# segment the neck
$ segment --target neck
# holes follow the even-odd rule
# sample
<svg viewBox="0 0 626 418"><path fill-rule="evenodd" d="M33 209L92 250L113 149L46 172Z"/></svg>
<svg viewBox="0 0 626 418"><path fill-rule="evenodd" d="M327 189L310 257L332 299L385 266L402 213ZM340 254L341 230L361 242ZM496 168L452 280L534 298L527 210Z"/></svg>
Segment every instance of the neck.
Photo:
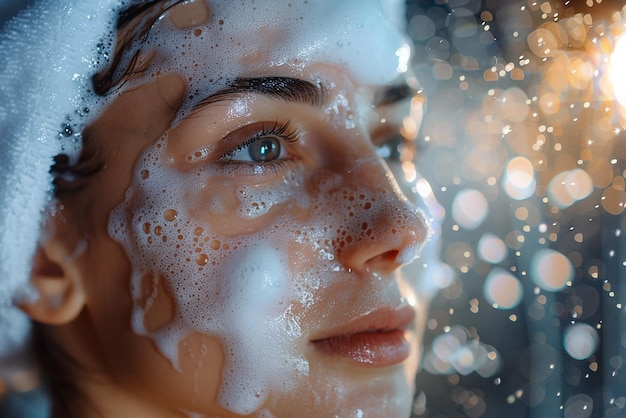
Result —
<svg viewBox="0 0 626 418"><path fill-rule="evenodd" d="M52 327L38 326L36 336L41 366L46 376L52 401L52 418L116 418L121 417L152 418L189 418L180 411L150 401L138 391L127 388L103 369L105 364L94 349L96 338L83 338L91 332L87 329L75 330L79 323ZM79 342L73 339L75 335L83 335Z"/></svg>
<svg viewBox="0 0 626 418"><path fill-rule="evenodd" d="M95 378L82 380L80 386L75 386L75 393L67 393L65 398L54 398L52 418L120 418L125 417L148 418L189 418L179 411L169 409L146 401L142 398L128 392L109 381L94 376Z"/></svg>

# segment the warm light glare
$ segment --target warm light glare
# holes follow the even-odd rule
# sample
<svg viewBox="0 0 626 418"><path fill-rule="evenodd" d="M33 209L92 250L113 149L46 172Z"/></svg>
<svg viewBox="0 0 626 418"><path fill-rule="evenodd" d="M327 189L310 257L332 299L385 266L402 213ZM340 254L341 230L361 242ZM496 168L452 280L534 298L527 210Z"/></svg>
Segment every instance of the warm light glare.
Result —
<svg viewBox="0 0 626 418"><path fill-rule="evenodd" d="M626 79L623 74L626 74L626 36L622 36L617 41L614 49L610 57L610 61L609 72L616 99L622 106L626 107Z"/></svg>

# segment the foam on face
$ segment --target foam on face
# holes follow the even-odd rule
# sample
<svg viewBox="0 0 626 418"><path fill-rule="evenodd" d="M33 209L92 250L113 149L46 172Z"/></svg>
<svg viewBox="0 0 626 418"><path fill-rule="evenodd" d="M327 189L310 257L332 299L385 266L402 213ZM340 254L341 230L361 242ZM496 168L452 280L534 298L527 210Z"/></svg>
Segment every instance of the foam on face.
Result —
<svg viewBox="0 0 626 418"><path fill-rule="evenodd" d="M210 193L217 174L203 166L190 173L179 171L167 165L166 135L143 155L125 199L112 213L109 228L111 235L123 244L129 254L133 268L131 286L134 301L133 328L137 333L151 337L176 368L180 341L194 331L218 337L224 349L223 383L219 395L221 406L240 414L250 414L262 407L270 391L287 392L294 389L301 377L309 374L309 364L304 355L295 348L303 337L302 320L320 299L318 291L346 278L346 269L338 259L342 248L377 239L389 225L376 224L384 214L399 231L420 219L418 211L394 203L398 197L387 192L376 192L354 185L344 187L349 181L336 175L319 175L306 180L324 187L324 193L310 195L300 182L284 182L280 193L272 194L266 189L247 188L244 196L237 187L221 195L225 203L235 196L239 221L252 225L260 219L267 218L270 210L285 207L308 212L300 221L287 216L279 216L264 229L246 235L215 233L193 214L212 211L203 206L205 200L195 197ZM153 284L155 294L158 280L164 280L177 308L176 317L160 329L148 330L145 325L149 303L141 302L146 276ZM385 292L381 287L379 294L371 289L360 297L363 309L378 306ZM261 200L268 210L261 213L250 211ZM418 249L410 248L404 256L413 259ZM322 315L316 321L319 326L329 319ZM304 208L296 202L311 202ZM344 313L348 318L351 313L347 308Z"/></svg>
<svg viewBox="0 0 626 418"><path fill-rule="evenodd" d="M384 234L389 238L390 224L380 224L382 218L393 220L392 237L423 222L421 213L402 204L394 191L373 191L338 173L321 171L313 175L295 170L287 173L282 181L267 187L252 184L215 188L222 173L211 170L211 164L183 173L170 165L167 134L141 156L125 199L111 214L109 229L111 236L124 245L132 264L131 290L134 302L132 324L136 333L150 337L175 367L179 367L179 344L194 331L218 338L225 355L218 403L234 413L272 416L271 410L263 409L271 392L292 392L311 372L307 357L297 347L306 341L306 332L336 318L317 311L325 296L319 291L351 278L341 261L342 251L357 242L367 245ZM339 66L362 84L387 84L396 78L401 65L398 52L405 46L403 37L389 24L378 1L280 1L266 0L253 2L187 2L180 7L205 7L205 18L193 23L180 18L175 7L156 23L145 40L130 52L140 49L146 68L144 75L127 83L130 88L172 71L186 79L189 93L179 112L178 124L200 100L226 87L237 77L298 73L319 63ZM176 305L176 315L165 325L153 328L146 325L151 304L164 287ZM330 121L342 129L355 129L360 122L345 116L353 111L346 94L337 93L325 111ZM364 312L379 306L389 290L382 279L376 288L350 295ZM381 404L399 402L392 394L369 405L364 399L363 410L381 408ZM418 248L408 247L399 255L405 263L415 258ZM190 163L206 160L209 150L201 149L191 154ZM341 380L328 390L341 398ZM354 169L367 166L371 161L354 162ZM145 298L146 283L153 287L149 298ZM348 309L340 313L348 318L355 313ZM349 413L359 416L360 409ZM319 388L306 387L312 393Z"/></svg>
<svg viewBox="0 0 626 418"><path fill-rule="evenodd" d="M344 67L361 83L382 85L391 82L401 72L406 71L409 48L405 38L391 20L400 21L402 17L399 0L383 0L384 8L379 0L312 1L295 0L288 3L276 0L260 0L253 4L243 1L217 1L192 0L179 7L194 8L194 13L207 17L205 22L190 21L182 29L177 16L186 12L174 8L152 27L146 39L142 39L126 56L129 60L139 48L142 52L140 62L150 63L145 73L153 75L174 71L184 76L188 83L188 99L181 109L181 115L185 115L193 106L210 94L226 87L237 77L270 72L283 66L302 68L314 62L327 62ZM200 5L206 6L204 13L197 13Z"/></svg>
<svg viewBox="0 0 626 418"><path fill-rule="evenodd" d="M264 230L247 236L218 233L212 227L218 219L197 220L196 213L208 211L198 198L215 173L204 170L192 178L166 166L167 135L143 154L125 200L111 213L110 234L124 246L132 262L131 289L134 301L132 324L137 333L151 337L174 365L178 364L179 342L195 330L218 337L225 349L224 382L218 399L225 408L244 415L258 410L258 416L273 416L269 410L261 409L271 390L290 391L300 377L310 373L308 360L294 348L303 336L303 320L321 299L317 291L346 278L346 270L338 260L338 249L356 240L367 241L380 233L376 222L381 212L396 207L388 216L399 228L409 228L422 217L416 211L393 204L397 196L357 186L339 188L347 182L341 175L318 173L313 180L295 173L273 190L242 186L234 191L236 214L244 225L271 217L272 210L285 207L310 211L310 216L295 220L286 215L274 218ZM179 20L174 10L156 23L147 38L135 46L130 55L140 49L147 64L147 78L174 71L188 80L189 95L180 112L181 120L201 99L227 86L234 78L255 74L280 72L284 66L297 71L320 61L342 67L362 84L389 84L406 65L406 44L401 34L389 23L385 15L394 1L387 1L384 9L374 0L318 1L229 1L218 2L190 0L179 7L204 7L207 13L197 21ZM3 130L3 138L27 137L48 148L35 146L37 162L16 160L0 165L0 178L9 180L7 189L14 187L11 172L18 166L39 170L38 183L49 184L48 161L60 151L76 155L81 145L77 133L114 95L104 99L88 96L87 80L107 59L108 49L98 43L115 25L115 10L133 1L112 0L95 2L67 1L65 10L57 10L42 0L27 18L39 30L15 41L15 48L2 48L8 59L25 45L32 56L22 67L2 73L3 94L6 90L6 75L25 82L23 90L10 91L10 113L11 126ZM163 286L176 303L176 316L162 327L146 327L146 314ZM33 109L32 98L48 101L35 105L55 112L41 124L42 114L34 111L38 124L20 116L21 109ZM19 179L15 183L42 191L26 204L14 197L18 209L41 207L49 188L41 189ZM2 240L3 244L24 235L23 222L9 222ZM376 305L385 296L384 289L359 296L364 310ZM51 143L39 130L49 129L51 123L63 141ZM55 55L47 42L62 32L65 42ZM17 263L3 263L10 270L27 270L28 257L20 257ZM301 185L315 183L326 192L310 196ZM210 209L217 214L229 205L216 199ZM374 407L398 401L392 397L372 400ZM18 254L32 253L34 247L1 246L18 250ZM35 237L40 217L34 215L30 230ZM405 262L415 257L415 247L402 254ZM15 154L29 155L30 142ZM344 100L328 114L350 106ZM346 117L344 129L355 128L354 122ZM144 83L146 78L137 78L127 86ZM146 283L153 287L148 298L144 295ZM32 69L34 75L29 78L23 71ZM11 224L23 229L14 234ZM350 413L361 417L361 408ZM56 18L64 14L70 22ZM64 101L49 103L50 97ZM341 393L341 381L334 390ZM49 78L60 73L61 80ZM62 125L68 113L72 118ZM45 74L45 81L35 74Z"/></svg>

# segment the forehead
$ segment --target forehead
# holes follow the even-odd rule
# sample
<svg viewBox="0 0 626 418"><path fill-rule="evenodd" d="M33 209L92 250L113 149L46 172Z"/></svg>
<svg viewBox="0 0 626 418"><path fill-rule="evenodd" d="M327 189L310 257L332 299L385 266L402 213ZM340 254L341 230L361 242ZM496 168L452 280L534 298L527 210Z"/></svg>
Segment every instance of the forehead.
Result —
<svg viewBox="0 0 626 418"><path fill-rule="evenodd" d="M402 32L395 24L402 14L401 2L396 0L280 0L232 1L192 0L177 4L162 14L142 40L135 45L129 56L138 56L143 74L152 75L174 72L182 75L188 84L188 108L194 107L195 102L225 88L236 78L269 75L285 75L315 78L309 71L317 63L326 63L339 67L360 83L371 85L383 85L392 82L400 73L405 71L410 50Z"/></svg>

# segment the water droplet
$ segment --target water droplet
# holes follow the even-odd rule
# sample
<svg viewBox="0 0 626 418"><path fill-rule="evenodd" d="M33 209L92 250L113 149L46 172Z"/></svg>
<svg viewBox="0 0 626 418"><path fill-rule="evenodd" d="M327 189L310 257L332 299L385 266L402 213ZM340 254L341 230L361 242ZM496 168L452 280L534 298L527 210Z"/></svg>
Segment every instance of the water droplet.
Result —
<svg viewBox="0 0 626 418"><path fill-rule="evenodd" d="M69 137L73 135L73 130L70 124L64 124L63 126L62 124L62 129L61 133L63 137Z"/></svg>

